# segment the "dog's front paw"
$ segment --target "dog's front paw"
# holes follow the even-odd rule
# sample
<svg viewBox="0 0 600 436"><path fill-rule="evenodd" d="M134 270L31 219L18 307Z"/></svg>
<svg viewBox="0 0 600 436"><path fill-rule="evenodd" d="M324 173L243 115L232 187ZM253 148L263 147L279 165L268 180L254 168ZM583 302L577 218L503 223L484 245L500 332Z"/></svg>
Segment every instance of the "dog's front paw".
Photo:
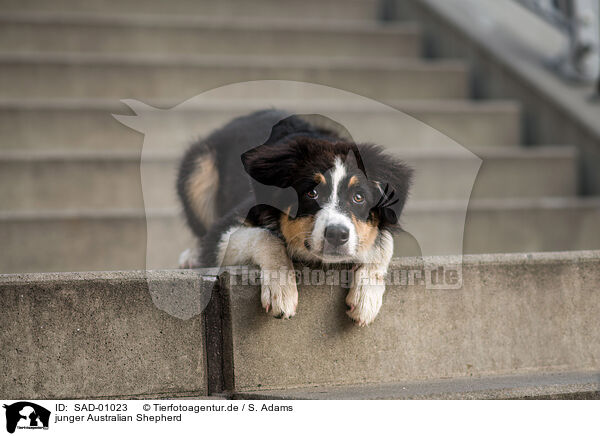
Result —
<svg viewBox="0 0 600 436"><path fill-rule="evenodd" d="M199 260L200 256L198 249L192 249L187 249L182 252L179 257L179 269L190 269L199 268L201 265Z"/></svg>
<svg viewBox="0 0 600 436"><path fill-rule="evenodd" d="M269 310L275 318L288 319L293 317L296 313L298 302L298 294L295 279L292 273L292 276L282 281L276 280L265 280L263 277L263 282L261 286L261 302L263 307L268 314Z"/></svg>
<svg viewBox="0 0 600 436"><path fill-rule="evenodd" d="M383 295L385 291L385 286L384 275L378 271L372 271L365 268L358 268L355 280L346 298L346 303L350 309L346 313L358 326L366 326L373 322L378 314L382 304Z"/></svg>

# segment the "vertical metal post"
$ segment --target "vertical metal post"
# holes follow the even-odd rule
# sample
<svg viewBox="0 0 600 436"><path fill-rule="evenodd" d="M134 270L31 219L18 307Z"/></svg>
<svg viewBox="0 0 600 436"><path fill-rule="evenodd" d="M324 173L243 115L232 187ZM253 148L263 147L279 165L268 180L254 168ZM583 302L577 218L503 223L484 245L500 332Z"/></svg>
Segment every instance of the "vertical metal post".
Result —
<svg viewBox="0 0 600 436"><path fill-rule="evenodd" d="M600 13L599 0L572 0L567 8L566 12L569 16L571 25L569 30L570 40L570 51L569 58L570 66L575 74L585 81L593 83L597 80L600 74Z"/></svg>
<svg viewBox="0 0 600 436"><path fill-rule="evenodd" d="M597 12L596 16L598 25L597 34L597 39L599 43L598 51L600 51L600 6L599 4L597 8ZM596 96L600 98L600 73L597 75L596 86ZM600 72L600 56L599 55L598 62L598 68Z"/></svg>

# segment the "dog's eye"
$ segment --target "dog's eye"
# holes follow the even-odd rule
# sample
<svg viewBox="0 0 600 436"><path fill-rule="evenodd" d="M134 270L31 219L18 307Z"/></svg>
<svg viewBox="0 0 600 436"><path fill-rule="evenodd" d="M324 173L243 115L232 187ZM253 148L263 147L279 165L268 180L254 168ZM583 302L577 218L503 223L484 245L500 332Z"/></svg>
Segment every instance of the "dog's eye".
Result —
<svg viewBox="0 0 600 436"><path fill-rule="evenodd" d="M355 193L352 199L354 203L359 204L363 203L365 200L364 196L360 193Z"/></svg>
<svg viewBox="0 0 600 436"><path fill-rule="evenodd" d="M306 193L306 196L310 199L314 199L318 198L318 194L316 190L314 188Z"/></svg>

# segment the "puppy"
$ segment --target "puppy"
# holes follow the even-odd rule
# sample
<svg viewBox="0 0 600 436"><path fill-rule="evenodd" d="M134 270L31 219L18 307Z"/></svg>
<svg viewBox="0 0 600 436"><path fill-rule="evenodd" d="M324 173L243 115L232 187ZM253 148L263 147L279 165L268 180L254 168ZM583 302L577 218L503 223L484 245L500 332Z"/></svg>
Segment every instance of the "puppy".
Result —
<svg viewBox="0 0 600 436"><path fill-rule="evenodd" d="M263 272L261 295L262 306L276 317L289 318L295 315L298 301L293 261L314 264L350 264L355 272L346 300L349 317L362 326L370 324L379 312L385 288L385 277L393 252L393 232L400 229L398 221L408 194L412 172L403 162L387 154L379 146L355 143L332 129L323 127L302 117L275 110L265 110L235 119L203 140L192 145L181 162L177 183L178 192L188 224L199 240L198 249L187 252L180 261L187 266L198 267L257 264ZM275 271L288 279L267 281L264 275Z"/></svg>

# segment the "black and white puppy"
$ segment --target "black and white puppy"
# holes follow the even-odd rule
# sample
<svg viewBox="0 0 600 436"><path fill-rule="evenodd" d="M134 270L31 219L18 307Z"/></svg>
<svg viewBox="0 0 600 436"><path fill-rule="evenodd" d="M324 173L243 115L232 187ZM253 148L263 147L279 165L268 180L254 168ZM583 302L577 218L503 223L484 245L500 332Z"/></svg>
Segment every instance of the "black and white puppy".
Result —
<svg viewBox="0 0 600 436"><path fill-rule="evenodd" d="M234 120L205 139L196 143L187 151L180 166L177 187L189 226L199 239L198 250L184 252L180 261L182 265L198 267L256 264L264 271L274 271L294 277L293 261L315 264L349 263L356 272L346 299L349 316L360 325L367 325L374 320L380 309L385 288L385 277L393 252L393 232L399 229L398 221L408 194L412 171L404 163L389 155L379 146L358 144L301 117L274 110L263 110ZM277 317L288 318L296 314L298 295L295 279L263 282L261 292L262 306Z"/></svg>

